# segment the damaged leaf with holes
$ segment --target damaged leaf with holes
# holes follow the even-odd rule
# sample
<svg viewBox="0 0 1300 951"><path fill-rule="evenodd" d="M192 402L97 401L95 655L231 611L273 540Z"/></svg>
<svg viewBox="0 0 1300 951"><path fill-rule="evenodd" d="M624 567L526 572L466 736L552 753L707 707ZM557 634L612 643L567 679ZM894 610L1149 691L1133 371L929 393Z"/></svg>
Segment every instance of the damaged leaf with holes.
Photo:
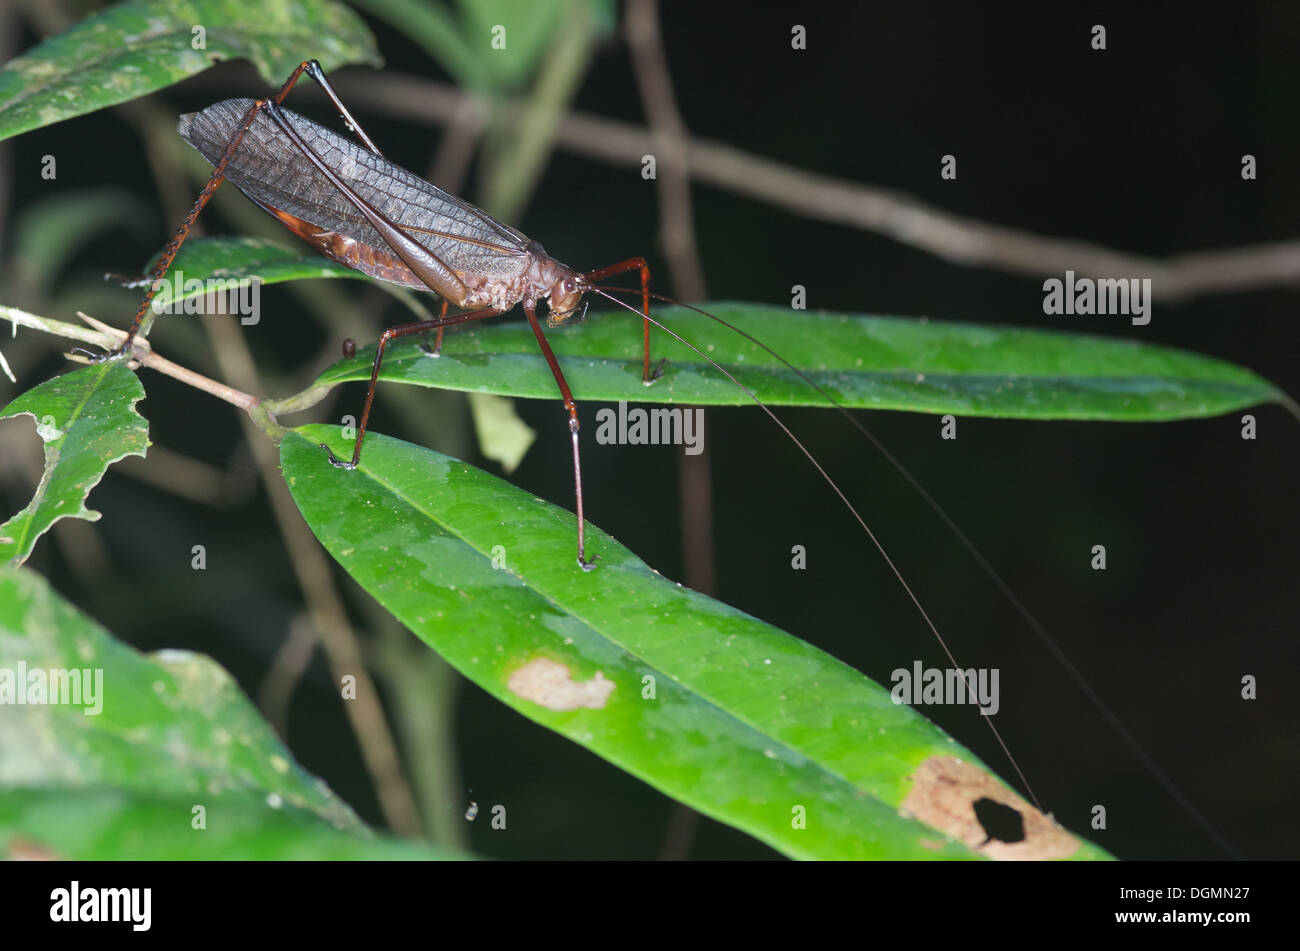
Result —
<svg viewBox="0 0 1300 951"><path fill-rule="evenodd" d="M358 583L455 668L499 700L706 815L741 829L790 857L816 859L1108 858L1107 853L1037 813L968 752L912 708L894 703L889 691L826 653L741 611L666 580L611 537L588 524L588 554L600 558L594 571L582 572L575 563L575 516L478 469L421 447L371 433L356 471L329 465L321 442L343 455L352 447L337 426L312 425L289 432L281 444L281 465L294 499L319 540ZM1023 812L1026 835L1019 847L976 833L975 802L990 797ZM934 797L933 788L955 775L958 797ZM935 776L932 768L949 757L963 766Z"/></svg>
<svg viewBox="0 0 1300 951"><path fill-rule="evenodd" d="M145 393L136 375L120 361L109 361L57 376L20 395L0 412L0 420L26 415L34 419L37 432L44 442L45 468L30 504L0 526L0 563L23 563L42 534L49 530L58 519L72 517L95 521L101 515L85 507L85 500L112 464L130 455L144 456L149 445L147 421L135 409Z"/></svg>

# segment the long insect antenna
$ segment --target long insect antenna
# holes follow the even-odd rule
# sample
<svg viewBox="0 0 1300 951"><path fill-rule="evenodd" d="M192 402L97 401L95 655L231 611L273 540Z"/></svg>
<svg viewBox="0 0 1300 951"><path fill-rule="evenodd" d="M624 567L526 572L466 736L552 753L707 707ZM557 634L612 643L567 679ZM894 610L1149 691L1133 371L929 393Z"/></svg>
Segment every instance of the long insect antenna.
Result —
<svg viewBox="0 0 1300 951"><path fill-rule="evenodd" d="M653 317L649 317L601 288L593 286L592 291L648 321L689 348L744 392L781 430L807 459L839 498L868 537L917 610L955 670L961 671L971 691L975 689L973 675L958 663L948 645L900 570L896 565L875 533L835 481L815 457L780 418L752 391L698 347ZM1036 807L1042 812L1042 807L1015 758L1011 753L991 715L982 715Z"/></svg>
<svg viewBox="0 0 1300 951"><path fill-rule="evenodd" d="M650 291L648 295L656 300L682 307L712 320L759 347L795 374L834 408L866 439L913 488L962 545L1116 733L1172 798L1225 852L1239 858L1245 857L1193 804L1110 709L1047 631L1045 627L1029 610L978 548L941 505L891 451L846 407L804 371L754 335L718 316L691 304ZM698 348L653 318L649 318L652 323L692 349L743 391L768 414L811 462L860 524L906 591L956 669L961 669L918 600L872 530L811 453L757 396ZM641 289L602 285L591 290L644 318L640 311L611 295L611 291L640 295ZM985 718L1036 805L1038 801L990 718Z"/></svg>

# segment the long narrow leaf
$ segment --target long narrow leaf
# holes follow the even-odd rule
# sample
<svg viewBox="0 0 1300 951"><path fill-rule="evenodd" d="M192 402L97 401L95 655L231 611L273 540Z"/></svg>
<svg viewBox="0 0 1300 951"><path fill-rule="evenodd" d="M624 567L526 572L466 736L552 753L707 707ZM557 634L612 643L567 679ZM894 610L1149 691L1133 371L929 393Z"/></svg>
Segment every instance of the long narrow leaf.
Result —
<svg viewBox="0 0 1300 951"><path fill-rule="evenodd" d="M978 828L930 815L924 805L936 789L957 790L950 812L973 822L975 798L999 797L1027 817L1021 857L1104 857L1106 853L1072 836L1024 803L927 719L892 700L889 692L831 656L744 613L668 581L594 526L588 526L589 553L600 558L595 571L583 572L575 562L574 517L487 473L420 447L371 433L359 469L350 472L330 465L320 441L342 454L351 448L336 427L310 426L288 433L281 446L283 473L306 520L322 543L359 583L437 652L491 695L708 815L738 827L791 856L810 858L957 858L1000 854L981 847L987 836ZM944 831L902 813L930 816Z"/></svg>
<svg viewBox="0 0 1300 951"><path fill-rule="evenodd" d="M1225 361L1153 344L1070 333L906 318L797 311L754 303L712 302L702 306L773 348L845 407L1007 418L1154 421L1207 417L1266 402L1286 402L1286 397L1267 380ZM652 358L668 360L662 377L649 387L642 385L641 331L633 315L601 312L580 324L548 332L577 400L708 405L751 405L751 398L696 353L664 333L652 330ZM447 333L441 358L431 358L415 340L397 342L385 355L382 379L435 387L520 397L555 398L555 382L526 324L506 322ZM827 400L767 351L701 315L681 307L661 307L654 317L695 345L768 405L827 406ZM371 346L323 371L317 384L369 379L374 350Z"/></svg>
<svg viewBox="0 0 1300 951"><path fill-rule="evenodd" d="M846 407L1007 418L1155 421L1208 417L1267 402L1292 403L1275 385L1246 369L1215 358L1141 341L1037 329L807 311L751 303L713 302L703 307L748 332L786 358ZM642 385L641 327L633 314L612 311L548 332L577 400L708 405L749 405L751 399L697 354L661 331L652 330L653 357L668 359L663 377L649 387ZM555 382L526 324L508 316L448 331L440 358L429 357L416 338L396 341L386 353L383 380L515 397L556 398ZM702 315L680 307L658 307L654 317L689 340L770 405L827 406L827 401L770 353ZM188 243L177 262L187 279L261 277L265 283L313 277L361 278L355 270L266 241L223 238ZM316 383L325 385L369 379L374 349L369 347L323 371Z"/></svg>

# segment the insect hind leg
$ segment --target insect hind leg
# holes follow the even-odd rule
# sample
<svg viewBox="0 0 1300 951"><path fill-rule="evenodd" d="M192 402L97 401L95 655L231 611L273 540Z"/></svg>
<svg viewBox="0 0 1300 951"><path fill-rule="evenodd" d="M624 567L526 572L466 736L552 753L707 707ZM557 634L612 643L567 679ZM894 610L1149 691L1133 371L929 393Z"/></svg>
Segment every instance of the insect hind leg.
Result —
<svg viewBox="0 0 1300 951"><path fill-rule="evenodd" d="M312 77L322 88L333 105L340 110L344 119L369 150L378 155L382 155L369 136L360 128L327 79L318 60L302 61L272 98L256 100L245 114L222 156L214 166L213 171L188 214L174 233L152 271L140 284L147 283L149 287L137 310L132 323L118 347L104 355L104 359L130 353L136 335L148 331L145 321L154 299L163 284L163 279L188 236L198 216L224 181L226 169L233 158L249 128L271 100L277 105L282 103L304 73Z"/></svg>
<svg viewBox="0 0 1300 951"><path fill-rule="evenodd" d="M294 80L303 72L307 73L320 87L349 128L358 138L366 148L376 156L383 157L382 153L350 112L326 77L324 72L318 61L313 59L302 63L295 72ZM278 104L282 104L287 88L276 100Z"/></svg>

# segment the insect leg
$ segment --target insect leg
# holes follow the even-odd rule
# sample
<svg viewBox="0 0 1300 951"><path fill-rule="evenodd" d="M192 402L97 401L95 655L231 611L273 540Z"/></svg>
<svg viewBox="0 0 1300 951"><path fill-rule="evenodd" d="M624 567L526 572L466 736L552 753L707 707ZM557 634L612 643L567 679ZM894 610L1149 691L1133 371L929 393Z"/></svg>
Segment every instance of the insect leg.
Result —
<svg viewBox="0 0 1300 951"><path fill-rule="evenodd" d="M523 308L543 353L557 382L568 415L572 444L577 520L578 565L585 571L591 571L595 566L596 556L589 561L585 556L585 523L579 447L579 423L575 401L561 369L536 317L534 305L525 300Z"/></svg>
<svg viewBox="0 0 1300 951"><path fill-rule="evenodd" d="M437 330L436 340L434 344L431 348L428 343L428 334L426 330L425 334L425 342L420 346L424 351L432 356L440 356L444 330L445 328L440 326ZM441 306L440 318L445 319L447 314L448 302L443 298Z"/></svg>
<svg viewBox="0 0 1300 951"><path fill-rule="evenodd" d="M238 148L245 134L265 102L259 99L246 113L240 125L189 212L169 241L148 278L149 288L139 306L125 338L108 356L114 356L129 352L135 337L141 330L154 298L163 285L163 279L170 267L199 215L224 180L225 170Z"/></svg>
<svg viewBox="0 0 1300 951"><path fill-rule="evenodd" d="M634 257L622 262L586 273L584 277L591 283L596 283L607 278L632 271L639 271L640 275L643 304L642 313L647 318L643 322L644 355L643 360L643 383L649 384L663 374L663 360L652 373L650 369L650 351L649 292L650 271L644 257Z"/></svg>
<svg viewBox="0 0 1300 951"><path fill-rule="evenodd" d="M379 373L387 345L393 339L435 329L440 330L447 325L483 319L498 315L504 312L496 309L484 309L436 319L395 326L385 330L379 339L371 376L351 460L347 461L338 459L327 445L321 443L321 448L326 449L330 462L337 467L353 470L358 464L378 381Z"/></svg>
<svg viewBox="0 0 1300 951"><path fill-rule="evenodd" d="M327 79L319 62L313 59L302 63L298 68L297 73L306 72L321 87L333 106L337 109L349 128L353 131L370 152L382 158L382 153L352 115ZM283 95L275 101L282 103Z"/></svg>

